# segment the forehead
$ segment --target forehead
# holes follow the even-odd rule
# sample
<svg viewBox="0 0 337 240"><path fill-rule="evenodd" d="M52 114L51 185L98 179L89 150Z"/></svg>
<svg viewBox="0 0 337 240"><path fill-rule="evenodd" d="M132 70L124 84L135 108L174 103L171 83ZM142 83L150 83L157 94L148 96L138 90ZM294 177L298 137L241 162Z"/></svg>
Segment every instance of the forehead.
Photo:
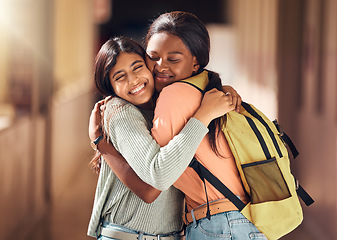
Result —
<svg viewBox="0 0 337 240"><path fill-rule="evenodd" d="M170 53L179 53L177 52L184 53L190 53L189 51L183 42L179 37L166 33L162 32L164 33L158 33L153 35L149 40L147 46L147 52L152 52L159 53L163 52Z"/></svg>
<svg viewBox="0 0 337 240"><path fill-rule="evenodd" d="M144 60L140 55L133 53L131 53L121 52L117 58L115 66L112 68L111 72L129 68L135 63L133 62L140 61L144 61Z"/></svg>

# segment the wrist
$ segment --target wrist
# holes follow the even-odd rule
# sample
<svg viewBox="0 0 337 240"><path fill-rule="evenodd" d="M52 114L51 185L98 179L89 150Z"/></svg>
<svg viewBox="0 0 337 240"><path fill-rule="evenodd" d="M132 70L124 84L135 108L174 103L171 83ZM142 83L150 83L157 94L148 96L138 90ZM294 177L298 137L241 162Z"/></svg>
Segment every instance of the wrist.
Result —
<svg viewBox="0 0 337 240"><path fill-rule="evenodd" d="M91 144L91 147L95 150L97 150L98 145L101 140L103 139L103 135L99 135L101 136L98 136L95 140L91 141L90 146Z"/></svg>
<svg viewBox="0 0 337 240"><path fill-rule="evenodd" d="M202 122L207 128L212 119L210 118L208 114L200 113L198 110L194 115L193 117L200 121L201 122Z"/></svg>
<svg viewBox="0 0 337 240"><path fill-rule="evenodd" d="M93 131L90 131L89 129L89 135L90 141L93 141L102 135L102 131L98 128Z"/></svg>

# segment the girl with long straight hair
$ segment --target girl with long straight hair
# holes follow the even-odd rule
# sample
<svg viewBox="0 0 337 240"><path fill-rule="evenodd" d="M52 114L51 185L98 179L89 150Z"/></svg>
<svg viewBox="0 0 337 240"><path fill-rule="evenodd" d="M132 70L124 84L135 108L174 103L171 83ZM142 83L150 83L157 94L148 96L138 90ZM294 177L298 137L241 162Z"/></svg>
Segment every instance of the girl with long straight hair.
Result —
<svg viewBox="0 0 337 240"><path fill-rule="evenodd" d="M151 73L145 64L145 52L141 46L130 39L122 37L117 37L106 42L97 55L95 66L95 81L98 91L104 96L114 96L106 104L106 108L104 112L104 130L106 137L125 158L129 160L130 165L153 179L163 178L165 180L162 184L166 186L165 176L170 176L169 181L174 178L178 179L193 157L198 146L205 135L208 131L207 126L211 120L233 109L230 98L220 91L213 90L206 93L203 103L186 125L171 142L161 148L150 134L154 103L154 81ZM134 193L127 187L140 180L128 165L124 168L120 163L113 169L108 166L107 161L118 152L107 155L104 150L104 144L98 143L103 137L98 137L94 144L98 145L102 159L99 155L93 159L92 164L99 174L92 214L88 230L88 235L102 239L171 239L180 239L179 232L182 226L181 215L183 204L183 196L180 191L173 187L169 187L159 195L160 191L146 185ZM154 193L147 198L153 198L146 203L136 196L143 192ZM106 143L105 147L113 146L104 140ZM118 178L112 169L117 173Z"/></svg>

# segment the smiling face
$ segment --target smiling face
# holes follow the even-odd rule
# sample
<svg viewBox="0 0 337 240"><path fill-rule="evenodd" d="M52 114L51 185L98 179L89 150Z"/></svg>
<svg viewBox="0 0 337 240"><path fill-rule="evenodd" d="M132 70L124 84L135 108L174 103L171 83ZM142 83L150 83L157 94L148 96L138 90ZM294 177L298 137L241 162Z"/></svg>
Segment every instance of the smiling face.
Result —
<svg viewBox="0 0 337 240"><path fill-rule="evenodd" d="M153 74L154 77L156 90L159 92L166 86L172 83L189 77L200 68L195 56L192 55L181 39L176 36L164 32L153 35L149 40L147 45L146 56L146 63L148 67Z"/></svg>
<svg viewBox="0 0 337 240"><path fill-rule="evenodd" d="M115 94L119 97L124 99L137 106L141 108L146 108L150 105L152 100L152 96L154 92L154 82L153 77L151 73L146 66L143 58L139 54L131 53L121 52L117 59L116 65L112 68L109 74L111 84L114 90Z"/></svg>

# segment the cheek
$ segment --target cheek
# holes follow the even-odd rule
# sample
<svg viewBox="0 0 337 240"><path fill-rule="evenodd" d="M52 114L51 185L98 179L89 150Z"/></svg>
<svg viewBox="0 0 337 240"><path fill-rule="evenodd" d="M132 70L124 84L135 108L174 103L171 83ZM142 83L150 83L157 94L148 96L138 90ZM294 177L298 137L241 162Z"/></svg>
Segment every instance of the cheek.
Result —
<svg viewBox="0 0 337 240"><path fill-rule="evenodd" d="M193 72L193 68L192 70L191 66L187 65L179 65L181 66L176 66L172 69L171 67L171 69L175 74L177 78L182 79L187 78L191 76Z"/></svg>
<svg viewBox="0 0 337 240"><path fill-rule="evenodd" d="M146 65L150 72L153 73L153 69L154 69L155 62L148 60L146 60Z"/></svg>
<svg viewBox="0 0 337 240"><path fill-rule="evenodd" d="M112 86L116 95L120 97L123 97L121 96L123 92L121 86L120 86L117 84L113 84Z"/></svg>

